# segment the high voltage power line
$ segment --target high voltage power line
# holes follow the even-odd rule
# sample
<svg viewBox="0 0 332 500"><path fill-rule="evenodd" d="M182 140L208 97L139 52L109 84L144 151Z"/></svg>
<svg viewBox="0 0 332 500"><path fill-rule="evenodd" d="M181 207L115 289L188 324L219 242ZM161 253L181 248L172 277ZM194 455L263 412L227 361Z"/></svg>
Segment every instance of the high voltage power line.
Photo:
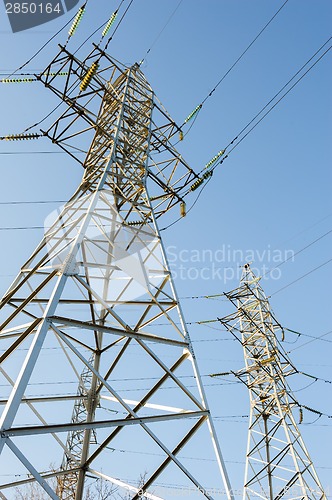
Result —
<svg viewBox="0 0 332 500"><path fill-rule="evenodd" d="M318 270L331 262L332 262L332 258L331 258L313 269L305 273L293 281L279 289L271 294L271 296L273 296L281 291L285 290L287 288L296 283L307 276Z"/></svg>
<svg viewBox="0 0 332 500"><path fill-rule="evenodd" d="M228 153L228 156L254 129L293 89L314 67L331 49L332 47L331 45L295 82L281 97L277 102L273 104L271 108L253 125L245 135L241 137L231 149ZM276 98L293 80L304 68L322 49L332 38L331 36L318 50L298 71L282 88L259 112L240 132L228 145L226 149L233 144L264 110L273 102Z"/></svg>
<svg viewBox="0 0 332 500"><path fill-rule="evenodd" d="M328 37L330 38L325 42L319 48L283 86L261 109L241 130L223 150L225 154L230 146L234 145L222 159L212 167L212 171L228 157L229 155L254 129L296 86L316 65L331 49L332 45L329 46L313 63L291 86L268 110L243 137L242 135L250 126L275 100L293 81L323 49L327 44L331 41L332 37ZM203 168L200 173L204 172Z"/></svg>
<svg viewBox="0 0 332 500"><path fill-rule="evenodd" d="M284 264L288 262L291 258L293 258L297 255L301 253L305 250L312 246L314 244L322 239L331 233L332 233L332 229L320 236L316 239L301 249L295 252L292 256L287 258L278 265L269 270L265 273L262 276L262 278L269 274L274 270L280 267Z"/></svg>
<svg viewBox="0 0 332 500"><path fill-rule="evenodd" d="M184 0L180 0L176 7L166 21L166 22L160 31L147 50L143 58L140 60L139 65L141 66L142 64L146 59L148 55L159 39L174 16L178 10L183 1Z"/></svg>
<svg viewBox="0 0 332 500"><path fill-rule="evenodd" d="M211 90L204 98L201 102L192 112L186 119L182 125L183 127L187 123L193 118L197 118L198 113L201 109L205 103L212 95L219 86L235 67L254 44L263 33L276 17L286 4L287 4L288 0L286 0L281 6L269 20L245 49L230 67Z"/></svg>
<svg viewBox="0 0 332 500"><path fill-rule="evenodd" d="M328 43L332 38L330 37L306 62L291 78L253 118L251 119L225 148L220 150L214 158L208 162L204 168L198 173L199 179L183 194L183 198L189 195L201 185L201 189L195 200L187 211L187 214L193 209L203 191L211 180L214 170L225 161L234 150L266 117L296 86L316 65L331 49L332 45L327 48L324 53L319 56L315 61L295 82L265 113L255 124L254 122L268 107L290 84L312 60ZM180 217L160 230L164 231L171 227L184 218ZM250 126L253 122L254 124L244 135L242 135Z"/></svg>

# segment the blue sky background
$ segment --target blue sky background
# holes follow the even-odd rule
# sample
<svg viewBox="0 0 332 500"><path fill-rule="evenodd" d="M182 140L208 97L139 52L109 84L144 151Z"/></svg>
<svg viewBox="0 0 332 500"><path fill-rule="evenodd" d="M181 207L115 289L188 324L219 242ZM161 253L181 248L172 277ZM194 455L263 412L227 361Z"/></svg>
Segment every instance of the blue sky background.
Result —
<svg viewBox="0 0 332 500"><path fill-rule="evenodd" d="M189 215L163 233L175 271L179 274L181 265L186 268L176 280L179 297L208 295L230 290L238 286L239 272L247 253L255 254L253 265L259 273L280 263L290 250L296 253L332 229L331 184L331 53L330 51L219 167ZM222 148L230 142L238 133L330 36L332 4L329 0L289 0L273 22L208 100L179 149L189 164L198 171ZM280 0L183 0L170 22L156 42L141 68L159 98L179 124L203 99L282 4ZM64 154L39 154L38 151L57 151L45 138L37 142L0 143L1 200L0 211L0 290L4 292L20 266L42 237L43 230L8 230L3 228L43 226L44 217L60 203L36 204L5 204L14 201L66 201L79 183L82 173L79 166ZM282 291L278 290L331 259L331 233L280 267L280 274L264 277L262 283L277 318L286 327L317 337L329 332L321 341L302 336L293 344L297 337L289 332L284 345L298 369L332 381L332 340L330 284L332 261ZM243 364L242 349L223 332L195 324L191 328L191 334L208 395L233 487L239 490L242 486L247 427L248 400L246 389L239 384L228 385L204 375L242 368ZM127 65L142 59L178 4L178 0L135 0L109 46L109 53ZM56 98L39 83L27 85L0 85L0 135L18 133L39 120L57 104ZM2 3L0 13L1 74L5 75L20 66L71 18L72 12L41 27L12 35ZM332 420L323 416L314 424L315 415L305 412L304 422L300 427L322 482L332 498L331 470ZM331 384L320 381L305 389L310 379L296 375L290 382L300 402L332 416ZM114 0L89 0L85 16L68 48L73 50L118 7ZM223 316L233 311L232 306L223 300L183 299L186 321L194 322ZM66 31L51 43L23 71L42 70L57 51L56 43L64 43ZM176 207L165 223L177 219L178 212ZM79 54L84 55L91 47L89 41ZM223 250L229 250L223 262L221 257Z"/></svg>

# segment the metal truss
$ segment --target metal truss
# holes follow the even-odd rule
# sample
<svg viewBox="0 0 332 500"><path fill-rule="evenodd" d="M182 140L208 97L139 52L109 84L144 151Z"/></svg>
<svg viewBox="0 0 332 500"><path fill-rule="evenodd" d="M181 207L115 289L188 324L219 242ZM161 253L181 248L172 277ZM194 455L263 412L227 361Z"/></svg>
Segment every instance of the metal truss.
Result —
<svg viewBox="0 0 332 500"><path fill-rule="evenodd" d="M85 171L80 185L70 200L47 220L44 238L26 262L0 302L1 375L8 392L0 422L1 431L0 450L2 463L16 458L15 474L22 474L22 466L27 475L0 486L2 498L13 488L35 482L53 499L83 499L92 481L102 479L122 490L134 500L139 498L160 499L157 480L172 486L182 481L199 497L214 498L207 486L223 487L227 498L233 497L189 336L174 287L156 219L182 200L181 193L197 177L171 144L179 129L158 101L137 64L127 69L96 47L82 63L64 48L38 78L63 101L62 115L43 133L82 163ZM205 472L199 464L181 457L182 448L196 455L210 446L217 466ZM145 478L139 489L129 478L138 478L143 472ZM69 72L61 84L55 73ZM90 149L84 150L88 135L91 139ZM78 390L74 392L70 383L74 377ZM135 455L123 452L129 447ZM37 393L41 385L44 393Z"/></svg>
<svg viewBox="0 0 332 500"><path fill-rule="evenodd" d="M255 276L247 263L244 267L240 287L226 294L238 311L220 320L223 325L242 343L246 367L235 374L248 387L250 399L250 411L243 500L260 497L265 500L296 499L314 500L327 499L321 485L293 414L293 410L298 404L285 378L296 371L277 337L278 330L283 339L283 331L270 309L269 303L259 283L260 278Z"/></svg>
<svg viewBox="0 0 332 500"><path fill-rule="evenodd" d="M80 376L77 394L77 399L74 404L73 413L71 419L71 423L82 424L86 423L87 413L87 403L89 399L89 390L91 390L93 381L93 374L89 367L85 366ZM67 437L66 448L69 452L65 452L60 469L63 471L68 471L75 468L75 465L81 461L82 447L84 439L85 426L78 426L75 430L69 430ZM58 479L58 489L57 493L60 498L69 498L74 495L78 477L78 471L65 475ZM93 426L90 438L90 444L97 444L97 439L96 430ZM94 354L90 357L89 364L93 364L94 360Z"/></svg>

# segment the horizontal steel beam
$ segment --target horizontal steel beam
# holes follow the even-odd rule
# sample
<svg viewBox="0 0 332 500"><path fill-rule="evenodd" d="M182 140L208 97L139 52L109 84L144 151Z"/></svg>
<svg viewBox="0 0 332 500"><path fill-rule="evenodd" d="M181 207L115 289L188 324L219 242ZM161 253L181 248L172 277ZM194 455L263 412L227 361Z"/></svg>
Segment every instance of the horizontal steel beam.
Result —
<svg viewBox="0 0 332 500"><path fill-rule="evenodd" d="M58 396L40 397L36 397L22 398L21 402L24 403L42 403L46 403L60 401L67 401L84 400L82 399L87 400L87 396L73 395L71 396ZM1 399L0 401L0 405L4 405L8 403L8 399Z"/></svg>
<svg viewBox="0 0 332 500"><path fill-rule="evenodd" d="M103 300L109 304L126 304L130 303L130 305L137 305L150 306L152 301L144 301L134 300L128 301L122 300L124 301L118 300ZM97 300L81 299L60 299L58 303L67 304L93 304L97 302ZM159 301L158 299L158 304L165 306L174 306L178 303L170 300L166 301ZM46 297L42 298L37 298L30 301L32 303L48 303L50 299ZM24 298L12 298L10 302L16 303L20 303L24 301Z"/></svg>
<svg viewBox="0 0 332 500"><path fill-rule="evenodd" d="M208 416L209 412L205 410L206 411L189 411L182 413L174 413L166 415L161 415L142 417L100 421L91 422L73 423L53 425L38 426L18 427L5 430L2 431L2 438L11 437L37 435L53 433L67 432L86 429L108 428L117 427L122 427L130 425L138 425L173 420L193 418L199 418L203 416Z"/></svg>
<svg viewBox="0 0 332 500"><path fill-rule="evenodd" d="M97 324L85 322L69 318L62 317L58 316L52 316L48 318L51 322L63 324L70 326L76 326L80 328L107 333L123 336L131 338L165 344L172 345L180 347L188 347L188 342L169 339L161 337L146 333L143 333L119 329L111 327L102 326Z"/></svg>

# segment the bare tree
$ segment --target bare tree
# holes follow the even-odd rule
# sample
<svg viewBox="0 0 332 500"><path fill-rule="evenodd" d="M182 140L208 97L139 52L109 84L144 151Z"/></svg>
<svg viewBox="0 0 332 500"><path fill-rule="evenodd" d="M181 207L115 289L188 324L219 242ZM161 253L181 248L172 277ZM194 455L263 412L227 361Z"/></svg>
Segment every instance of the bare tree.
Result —
<svg viewBox="0 0 332 500"><path fill-rule="evenodd" d="M125 493L119 491L118 487L115 486L102 478L98 478L91 484L87 488L84 496L84 500L131 500L133 493L129 491ZM32 481L21 486L15 488L15 493L14 500L47 500L50 498L40 485L36 481ZM144 484L147 473L143 473L140 477L137 483L137 488L140 490ZM55 490L56 488L56 478L51 478L48 482L51 487ZM147 500L146 496L142 494L141 499L143 500Z"/></svg>
<svg viewBox="0 0 332 500"><path fill-rule="evenodd" d="M138 487L139 491L141 490L145 482L146 476L147 476L147 472L146 472L142 474L141 474L137 484L137 489ZM128 491L127 493L123 494L118 493L118 498L122 500L131 500L133 496L133 493ZM147 498L143 493L140 495L140 499L143 500L147 500Z"/></svg>

